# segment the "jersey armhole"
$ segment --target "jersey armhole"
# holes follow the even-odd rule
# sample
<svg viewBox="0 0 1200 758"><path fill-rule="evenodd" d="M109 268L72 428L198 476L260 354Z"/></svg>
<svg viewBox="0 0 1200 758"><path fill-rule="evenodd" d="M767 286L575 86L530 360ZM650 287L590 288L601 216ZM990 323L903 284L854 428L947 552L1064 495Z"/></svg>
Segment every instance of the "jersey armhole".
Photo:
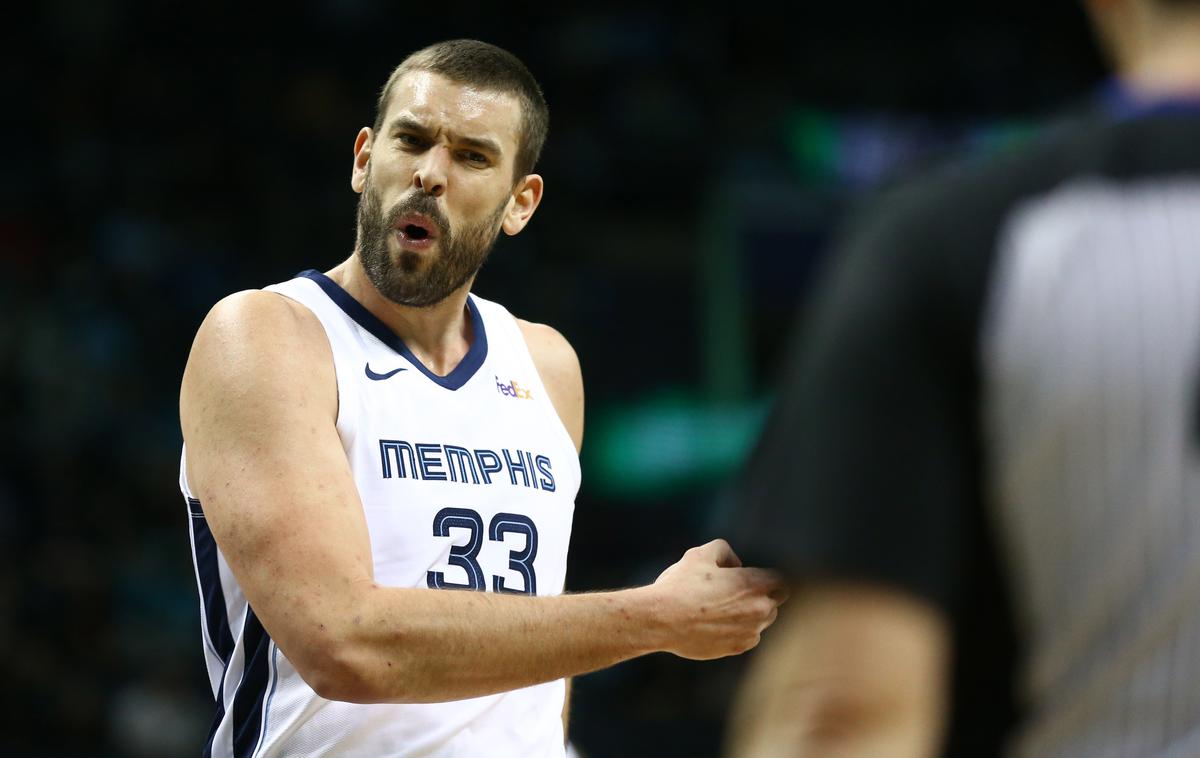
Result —
<svg viewBox="0 0 1200 758"><path fill-rule="evenodd" d="M562 440L569 450L573 452L576 460L580 459L581 451L576 449L576 444L565 423L554 404L539 371L538 366L523 332L515 316L510 316L514 327L524 347L528 362L537 383L537 387L542 394L544 406L548 414L554 418L554 425Z"/></svg>

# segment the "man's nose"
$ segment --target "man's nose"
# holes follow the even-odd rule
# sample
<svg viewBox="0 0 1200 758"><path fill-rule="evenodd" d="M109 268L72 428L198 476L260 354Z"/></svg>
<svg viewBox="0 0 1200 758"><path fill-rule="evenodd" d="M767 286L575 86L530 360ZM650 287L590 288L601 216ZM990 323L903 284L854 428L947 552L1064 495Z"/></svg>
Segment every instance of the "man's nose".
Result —
<svg viewBox="0 0 1200 758"><path fill-rule="evenodd" d="M444 145L435 145L425 153L413 176L413 185L418 189L429 195L439 197L445 192L447 180L449 162L451 157L449 147Z"/></svg>

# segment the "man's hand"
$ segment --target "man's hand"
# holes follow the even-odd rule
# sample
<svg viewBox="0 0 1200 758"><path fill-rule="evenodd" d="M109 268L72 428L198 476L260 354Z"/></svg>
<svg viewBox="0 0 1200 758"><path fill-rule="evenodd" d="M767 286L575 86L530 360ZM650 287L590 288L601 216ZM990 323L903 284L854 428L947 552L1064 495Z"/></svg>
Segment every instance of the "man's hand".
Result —
<svg viewBox="0 0 1200 758"><path fill-rule="evenodd" d="M687 551L681 560L664 571L651 587L659 593L664 622L670 625L673 640L663 649L685 658L703 660L742 653L756 646L764 629L774 622L780 605L787 599L788 589L777 574L763 569L743 568L740 561L726 541L718 539Z"/></svg>

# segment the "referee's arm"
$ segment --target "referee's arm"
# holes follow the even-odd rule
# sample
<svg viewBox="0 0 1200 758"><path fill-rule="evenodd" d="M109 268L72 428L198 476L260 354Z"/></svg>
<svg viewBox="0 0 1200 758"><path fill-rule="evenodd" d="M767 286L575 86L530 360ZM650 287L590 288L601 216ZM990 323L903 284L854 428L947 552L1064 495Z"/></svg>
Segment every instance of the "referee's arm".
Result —
<svg viewBox="0 0 1200 758"><path fill-rule="evenodd" d="M742 688L734 716L731 755L740 757L843 756L894 758L936 755L943 733L950 646L948 625L938 609L916 598L880 585L827 582L818 582L794 591L792 602L754 660L751 673Z"/></svg>
<svg viewBox="0 0 1200 758"><path fill-rule="evenodd" d="M952 613L958 595L965 520L977 495L971 327L955 310L962 305L954 271L940 260L952 247L907 197L877 208L838 251L793 349L778 404L745 478L739 515L744 537L734 542L754 560L783 569L793 582L792 602L754 660L731 723L729 750L731 756L925 756L938 752L946 726L951 663Z"/></svg>

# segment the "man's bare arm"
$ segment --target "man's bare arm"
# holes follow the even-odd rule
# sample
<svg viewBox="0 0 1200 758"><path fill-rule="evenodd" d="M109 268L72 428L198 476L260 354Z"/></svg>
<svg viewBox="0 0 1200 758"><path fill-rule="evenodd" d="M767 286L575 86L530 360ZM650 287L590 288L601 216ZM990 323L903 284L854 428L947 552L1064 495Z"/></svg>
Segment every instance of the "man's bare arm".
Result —
<svg viewBox="0 0 1200 758"><path fill-rule="evenodd" d="M229 297L213 309L197 335L182 386L181 410L190 485L201 499L209 526L256 615L305 680L323 697L358 702L436 702L488 694L591 671L655 650L693 658L713 658L749 650L774 618L781 587L770 572L739 568L737 558L722 540L692 549L651 586L613 592L533 598L489 593L382 587L374 582L370 544L359 497L336 430L337 395L330 348L318 321L306 308L273 293L248 292Z"/></svg>
<svg viewBox="0 0 1200 758"><path fill-rule="evenodd" d="M739 693L731 721L730 758L797 758L803 756L873 758L912 758L935 755L940 747L944 725L950 635L942 615L933 607L907 595L881 587L829 583L797 588L791 606L752 662L749 673Z"/></svg>

